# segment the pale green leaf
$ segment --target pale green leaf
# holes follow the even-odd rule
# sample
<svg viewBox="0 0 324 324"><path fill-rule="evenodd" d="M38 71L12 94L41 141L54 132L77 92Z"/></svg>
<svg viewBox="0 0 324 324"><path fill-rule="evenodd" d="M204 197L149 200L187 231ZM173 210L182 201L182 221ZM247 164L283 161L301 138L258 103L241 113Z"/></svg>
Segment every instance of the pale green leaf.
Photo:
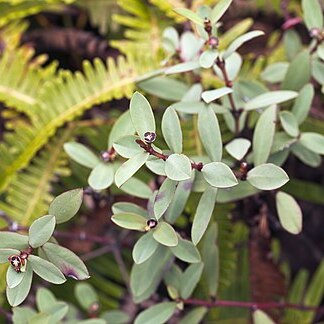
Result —
<svg viewBox="0 0 324 324"><path fill-rule="evenodd" d="M144 140L144 134L147 132L155 132L155 121L152 109L149 103L145 97L141 94L139 92L135 92L132 97L130 103L130 113L133 124L136 131L142 140Z"/></svg>
<svg viewBox="0 0 324 324"><path fill-rule="evenodd" d="M74 253L68 249L53 243L47 242L41 248L42 252L46 256L47 260L54 264L57 268L58 267L65 276L70 277L76 280L82 280L87 279L90 277L87 269L85 265L79 257Z"/></svg>
<svg viewBox="0 0 324 324"><path fill-rule="evenodd" d="M323 11L320 3L319 0L302 0L302 6L304 22L309 30L316 28L322 29L323 27Z"/></svg>
<svg viewBox="0 0 324 324"><path fill-rule="evenodd" d="M255 30L242 35L235 39L226 50L223 54L223 57L225 60L231 55L240 47L246 42L254 38L264 35L264 33L263 31Z"/></svg>
<svg viewBox="0 0 324 324"><path fill-rule="evenodd" d="M183 239L180 237L178 240L178 245L174 247L171 247L171 250L174 255L179 259L185 262L192 263L196 263L201 261L201 258L198 250L194 244L191 241Z"/></svg>
<svg viewBox="0 0 324 324"><path fill-rule="evenodd" d="M7 286L10 288L13 288L19 285L23 279L24 277L25 272L16 272L12 266L9 266L7 270L6 277Z"/></svg>
<svg viewBox="0 0 324 324"><path fill-rule="evenodd" d="M206 181L212 186L218 188L227 188L232 187L238 184L238 182L234 174L230 168L225 164L221 162L214 162L203 165L202 173Z"/></svg>
<svg viewBox="0 0 324 324"><path fill-rule="evenodd" d="M168 178L175 181L181 181L186 180L191 178L192 172L191 162L187 156L182 154L171 154L167 159L165 162L165 173Z"/></svg>
<svg viewBox="0 0 324 324"><path fill-rule="evenodd" d="M259 189L264 190L272 190L277 189L282 186L289 181L289 177L283 169L271 163L262 164L254 168L248 172L247 177L247 181L253 186Z"/></svg>
<svg viewBox="0 0 324 324"><path fill-rule="evenodd" d="M166 178L160 188L156 196L154 203L154 214L157 220L158 219L164 214L170 204L175 192L177 184L177 182Z"/></svg>
<svg viewBox="0 0 324 324"><path fill-rule="evenodd" d="M176 309L177 305L176 302L162 302L164 303L159 303L154 305L143 311L136 317L134 324L162 324L167 322L171 317Z"/></svg>
<svg viewBox="0 0 324 324"><path fill-rule="evenodd" d="M297 120L293 114L291 112L287 111L281 111L279 115L281 124L283 128L287 134L293 137L297 137L299 133L299 129Z"/></svg>
<svg viewBox="0 0 324 324"><path fill-rule="evenodd" d="M126 324L130 322L130 316L126 313L122 311L118 310L112 310L104 312L99 316L102 318L107 321L106 322L106 323L121 324Z"/></svg>
<svg viewBox="0 0 324 324"><path fill-rule="evenodd" d="M49 282L56 284L60 284L65 283L66 279L63 274L58 267L57 267L52 263L46 260L34 255L30 255L28 259L30 264L31 265L34 272L43 279Z"/></svg>
<svg viewBox="0 0 324 324"><path fill-rule="evenodd" d="M216 115L210 106L204 107L201 111L198 116L198 129L200 138L208 155L211 160L216 162L221 161L222 155L222 138L218 121Z"/></svg>
<svg viewBox="0 0 324 324"><path fill-rule="evenodd" d="M182 16L183 16L196 24L202 26L204 26L204 22L203 18L199 16L199 15L188 9L184 8L178 8L174 9L174 11Z"/></svg>
<svg viewBox="0 0 324 324"><path fill-rule="evenodd" d="M139 206L136 204L128 202L116 202L118 203L114 203L112 207L113 214L125 213L129 213L136 214L143 216L145 218L149 217L148 216L147 212L144 208Z"/></svg>
<svg viewBox="0 0 324 324"><path fill-rule="evenodd" d="M165 169L165 161L162 159L158 158L154 156L150 156L146 162L146 165L149 170L158 175L166 176Z"/></svg>
<svg viewBox="0 0 324 324"><path fill-rule="evenodd" d="M196 307L187 313L179 322L179 324L198 324L202 323L202 321L208 310L206 307Z"/></svg>
<svg viewBox="0 0 324 324"><path fill-rule="evenodd" d="M190 297L198 283L200 279L204 266L205 265L201 262L202 263L194 263L187 267L181 278L180 287L180 294L183 299Z"/></svg>
<svg viewBox="0 0 324 324"><path fill-rule="evenodd" d="M168 146L174 153L179 153L179 155L182 151L182 132L179 118L177 114L173 108L171 107L170 107L164 112L162 120L162 125L161 125L163 136Z"/></svg>
<svg viewBox="0 0 324 324"><path fill-rule="evenodd" d="M77 213L81 206L83 198L83 191L82 187L77 189L69 190L56 197L51 203L49 209L49 214L54 215L58 224L63 223L69 220Z"/></svg>
<svg viewBox="0 0 324 324"><path fill-rule="evenodd" d="M292 112L295 116L298 122L298 124L300 124L305 120L308 115L313 100L314 94L314 88L312 84L306 84L300 91L298 95L292 108Z"/></svg>
<svg viewBox="0 0 324 324"><path fill-rule="evenodd" d="M228 143L225 147L226 151L233 157L237 160L241 160L247 153L251 145L251 143L248 139L242 138L235 138L235 139Z"/></svg>
<svg viewBox="0 0 324 324"><path fill-rule="evenodd" d="M168 68L165 70L165 74L168 75L180 73L182 73L195 70L196 69L200 68L200 65L198 61L188 61L190 62L185 62L177 64Z"/></svg>
<svg viewBox="0 0 324 324"><path fill-rule="evenodd" d="M304 163L314 168L315 168L321 165L322 159L320 155L309 150L309 149L298 142L294 144L293 144L290 149L293 154Z"/></svg>
<svg viewBox="0 0 324 324"><path fill-rule="evenodd" d="M324 136L320 134L311 132L304 132L306 133L302 133L300 137L300 143L308 149L313 152L319 154L323 155L324 153Z"/></svg>
<svg viewBox="0 0 324 324"><path fill-rule="evenodd" d="M135 129L132 123L131 117L129 111L126 111L117 119L113 126L109 135L108 142L108 148L112 147L114 142L123 137L128 135L132 135L135 133Z"/></svg>
<svg viewBox="0 0 324 324"><path fill-rule="evenodd" d="M177 246L178 242L178 238L176 233L172 226L169 224L165 222L160 222L156 228L155 228L153 233L153 237L155 240L163 245L173 247L173 246Z"/></svg>
<svg viewBox="0 0 324 324"><path fill-rule="evenodd" d="M99 157L95 155L92 151L82 144L74 142L64 143L64 149L71 159L81 165L91 169L95 167L100 161Z"/></svg>
<svg viewBox="0 0 324 324"><path fill-rule="evenodd" d="M203 92L201 96L203 100L207 103L209 103L226 95L233 92L234 91L230 88L228 87L225 87L221 88L213 90L208 90Z"/></svg>
<svg viewBox="0 0 324 324"><path fill-rule="evenodd" d="M132 196L141 198L146 199L147 199L152 196L152 190L149 186L149 185L138 179L134 177L132 177L123 184L120 188L123 191Z"/></svg>
<svg viewBox="0 0 324 324"><path fill-rule="evenodd" d="M114 177L114 170L112 165L101 162L92 170L88 179L88 182L91 187L96 190L102 190L108 188L113 183Z"/></svg>
<svg viewBox="0 0 324 324"><path fill-rule="evenodd" d="M85 311L90 311L91 307L95 304L99 303L98 296L95 290L90 284L86 283L78 283L75 287L75 295L79 303Z"/></svg>
<svg viewBox="0 0 324 324"><path fill-rule="evenodd" d="M216 188L208 187L204 192L201 197L199 202L195 213L191 231L191 235L193 244L196 245L198 244L205 232L207 228L211 218L214 208L216 200L217 190Z"/></svg>
<svg viewBox="0 0 324 324"><path fill-rule="evenodd" d="M268 108L263 112L258 120L254 131L253 138L253 146L252 144L253 152L253 158L255 166L265 163L268 159L274 139L276 125L276 121L277 115L276 117L277 109L275 105Z"/></svg>
<svg viewBox="0 0 324 324"><path fill-rule="evenodd" d="M111 219L114 223L121 227L128 229L134 230L143 231L146 226L147 219L140 215L132 213L120 213L113 215Z"/></svg>
<svg viewBox="0 0 324 324"><path fill-rule="evenodd" d="M218 52L215 50L206 50L200 55L199 60L199 66L206 69L212 67L215 63L215 61L218 55Z"/></svg>
<svg viewBox="0 0 324 324"><path fill-rule="evenodd" d="M273 105L282 103L295 98L298 96L298 93L294 91L288 91L281 90L283 91L273 91L262 94L250 100L244 105L244 109L247 110L252 110L267 107Z"/></svg>
<svg viewBox="0 0 324 324"><path fill-rule="evenodd" d="M253 324L275 324L275 323L264 311L260 310L255 310L253 313Z"/></svg>
<svg viewBox="0 0 324 324"><path fill-rule="evenodd" d="M196 101L198 102L190 102L182 101L184 102L179 102L171 105L172 108L179 112L190 114L194 114L198 113L203 109L205 109L205 104L202 102Z"/></svg>
<svg viewBox="0 0 324 324"><path fill-rule="evenodd" d="M14 324L28 324L29 319L31 319L35 314L36 316L36 311L29 307L25 307L21 306L22 307L14 307L12 310L13 313L12 320Z"/></svg>
<svg viewBox="0 0 324 324"><path fill-rule="evenodd" d="M153 239L153 231L151 231L146 234L145 234L138 240L134 246L132 253L133 259L136 264L140 264L144 262L153 255L153 254L156 250L158 246L158 242L157 241Z"/></svg>
<svg viewBox="0 0 324 324"><path fill-rule="evenodd" d="M266 81L271 83L275 83L282 82L288 69L289 65L289 63L285 62L277 62L267 66L263 72L261 74L261 78Z"/></svg>
<svg viewBox="0 0 324 324"><path fill-rule="evenodd" d="M276 195L276 205L279 218L281 224L283 228L292 234L299 234L302 229L302 213L301 209L295 199L290 195L284 192L280 191Z"/></svg>
<svg viewBox="0 0 324 324"><path fill-rule="evenodd" d="M229 80L233 80L236 79L240 71L242 64L242 57L236 52L235 52L229 56L225 61L226 70ZM213 68L215 72L220 79L224 80L224 76L220 68L219 68L216 63L213 67Z"/></svg>
<svg viewBox="0 0 324 324"><path fill-rule="evenodd" d="M20 251L16 249L6 248L1 248L0 251L0 264L9 262L8 261L8 258L13 255L19 255L20 253ZM26 245L25 247L27 247ZM28 241L28 238L27 239ZM2 244L1 245L2 247Z"/></svg>
<svg viewBox="0 0 324 324"><path fill-rule="evenodd" d="M299 53L293 60L289 65L288 70L282 83L281 88L285 90L293 90L297 91L306 85L310 81L311 73L310 55L308 51L304 50Z"/></svg>
<svg viewBox="0 0 324 324"><path fill-rule="evenodd" d="M149 153L143 152L137 154L122 164L116 172L115 177L115 183L117 187L120 187L129 179L144 165L147 160L149 156Z"/></svg>
<svg viewBox="0 0 324 324"><path fill-rule="evenodd" d="M12 232L0 231L0 245L1 249L17 249L22 250L28 247L28 236Z"/></svg>
<svg viewBox="0 0 324 324"><path fill-rule="evenodd" d="M117 153L121 156L128 159L142 152L143 152L143 148L142 148L135 142L140 138L136 136L129 135L120 138L115 142L114 142L113 146Z"/></svg>
<svg viewBox="0 0 324 324"><path fill-rule="evenodd" d="M29 229L29 243L31 247L36 248L42 245L48 241L52 235L54 231L56 223L55 218L53 215L46 215L34 221L31 225Z"/></svg>
<svg viewBox="0 0 324 324"><path fill-rule="evenodd" d="M17 306L23 302L26 298L30 290L32 281L33 273L31 266L27 266L26 273L25 271L23 279L20 283L20 284L13 288L9 288L7 285L6 291L7 299L10 305L13 307Z"/></svg>
<svg viewBox="0 0 324 324"><path fill-rule="evenodd" d="M231 4L232 2L232 0L220 0L213 9L211 13L211 22L213 25L217 23L227 10Z"/></svg>

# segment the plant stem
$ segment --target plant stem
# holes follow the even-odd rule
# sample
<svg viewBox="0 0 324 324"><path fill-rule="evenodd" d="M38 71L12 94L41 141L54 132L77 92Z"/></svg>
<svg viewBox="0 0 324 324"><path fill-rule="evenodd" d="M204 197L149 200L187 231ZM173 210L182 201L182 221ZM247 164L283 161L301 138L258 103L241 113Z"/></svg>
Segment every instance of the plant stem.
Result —
<svg viewBox="0 0 324 324"><path fill-rule="evenodd" d="M191 305L204 306L209 308L218 307L236 307L240 308L261 309L290 308L305 311L317 311L321 308L318 307L308 306L300 304L295 304L283 302L260 302L262 303L254 302L238 301L220 300L210 301L194 299L187 299L181 300L184 304Z"/></svg>
<svg viewBox="0 0 324 324"><path fill-rule="evenodd" d="M228 96L231 107L231 111L235 122L235 135L239 135L239 119L241 114L241 110L237 109L236 105L235 104L234 98L232 93L229 93ZM225 61L221 59L218 57L216 60L216 64L219 68L221 70L226 87L233 88L233 83L229 78L225 65Z"/></svg>

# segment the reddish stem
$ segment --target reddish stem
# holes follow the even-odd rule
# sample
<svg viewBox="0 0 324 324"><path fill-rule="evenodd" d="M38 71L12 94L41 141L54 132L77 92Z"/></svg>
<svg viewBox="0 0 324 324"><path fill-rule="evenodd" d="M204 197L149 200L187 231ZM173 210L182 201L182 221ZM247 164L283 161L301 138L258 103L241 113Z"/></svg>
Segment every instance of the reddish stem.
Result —
<svg viewBox="0 0 324 324"><path fill-rule="evenodd" d="M263 303L253 302L238 301L220 300L211 301L192 299L186 299L181 301L185 304L204 306L209 308L218 307L237 307L241 308L262 309L288 308L291 308L306 311L317 311L321 308L319 307L307 306L305 305L288 303L284 302L261 302Z"/></svg>

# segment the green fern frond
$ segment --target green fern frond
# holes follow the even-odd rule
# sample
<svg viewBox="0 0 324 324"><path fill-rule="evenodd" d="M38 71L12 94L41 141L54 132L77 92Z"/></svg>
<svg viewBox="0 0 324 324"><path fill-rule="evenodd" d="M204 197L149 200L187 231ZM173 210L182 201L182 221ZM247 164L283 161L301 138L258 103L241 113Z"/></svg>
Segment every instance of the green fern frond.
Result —
<svg viewBox="0 0 324 324"><path fill-rule="evenodd" d="M171 18L177 22L180 23L185 21L185 18L181 16L174 11L174 9L179 8L186 8L186 4L184 0L149 0L152 4L159 8L162 12L164 12L166 16Z"/></svg>
<svg viewBox="0 0 324 324"><path fill-rule="evenodd" d="M50 192L51 186L51 182L58 176L66 175L69 171L65 166L66 162L66 157L63 151L63 145L69 138L71 134L71 129L67 128L64 132L60 132L53 140L49 142L41 152L39 156L35 157L29 167L23 172L19 173L9 188L6 195L5 202L0 202L0 210L2 210L13 220L19 222L19 224L26 225L36 218L47 212L48 205L53 198Z"/></svg>
<svg viewBox="0 0 324 324"><path fill-rule="evenodd" d="M163 29L168 25L166 19L159 19L156 12L152 6L147 6L142 0L118 0L118 4L127 14L117 14L113 16L114 21L119 24L126 27L125 36L126 40L116 40L111 42L111 45L118 49L125 54L130 53L135 53L139 52L144 53L151 53L154 58L159 62L162 58L159 52L161 47L161 37Z"/></svg>
<svg viewBox="0 0 324 324"><path fill-rule="evenodd" d="M57 9L57 5L68 4L66 3L71 3L75 0L17 0L11 1L13 0L0 0L0 27L5 25L12 21L16 20L21 19L30 15L36 14L40 12L45 9L47 10L52 9Z"/></svg>
<svg viewBox="0 0 324 324"><path fill-rule="evenodd" d="M31 125L22 128L6 135L5 142L0 145L0 155L4 161L0 166L0 172L2 176L0 180L0 191L3 191L14 178L17 172L27 166L36 153L43 147L62 125L79 117L85 110L90 108L95 105L114 99L118 99L124 97L130 97L134 89L136 82L151 75L143 76L146 72L151 71L156 67L149 58L143 56L140 61L130 56L127 58L119 56L116 63L111 57L107 61L107 67L100 59L95 59L93 65L88 62L84 62L84 74L77 72L73 74L67 71L63 71L54 81L48 81L41 90L39 95L35 98L38 102L33 107L31 119ZM13 153L12 144L15 144Z"/></svg>

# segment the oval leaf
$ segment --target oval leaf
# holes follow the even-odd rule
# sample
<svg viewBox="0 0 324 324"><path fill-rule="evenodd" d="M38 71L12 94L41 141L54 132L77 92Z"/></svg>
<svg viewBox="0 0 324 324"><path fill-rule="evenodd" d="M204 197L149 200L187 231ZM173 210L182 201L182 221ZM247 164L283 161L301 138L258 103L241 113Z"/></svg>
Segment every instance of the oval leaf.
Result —
<svg viewBox="0 0 324 324"><path fill-rule="evenodd" d="M70 190L61 194L54 199L50 205L49 210L49 215L54 215L58 224L63 223L71 219L77 213L81 206L83 198L83 188L77 188L79 189Z"/></svg>
<svg viewBox="0 0 324 324"><path fill-rule="evenodd" d="M266 109L262 114L257 122L254 132L253 137L253 158L255 166L265 163L268 159L274 139L276 124L276 114L277 110L275 105Z"/></svg>
<svg viewBox="0 0 324 324"><path fill-rule="evenodd" d="M226 145L225 148L228 153L237 160L241 160L247 153L251 145L251 143L248 139L242 138L236 138Z"/></svg>
<svg viewBox="0 0 324 324"><path fill-rule="evenodd" d="M201 17L197 14L190 10L186 8L177 8L173 10L175 11L175 12L181 15L198 25L203 26L204 26L204 21L202 17Z"/></svg>
<svg viewBox="0 0 324 324"><path fill-rule="evenodd" d="M196 263L201 261L201 258L198 250L193 243L188 240L183 239L179 238L177 246L171 248L172 253L179 259L185 262L192 263Z"/></svg>
<svg viewBox="0 0 324 324"><path fill-rule="evenodd" d="M131 213L120 213L112 216L111 220L116 224L121 227L132 230L144 231L144 229L146 226L147 219L137 214Z"/></svg>
<svg viewBox="0 0 324 324"><path fill-rule="evenodd" d="M289 232L293 234L297 234L301 232L302 228L302 212L298 204L294 198L288 194L284 192L279 191L276 195L276 202L277 210L280 222L283 228Z"/></svg>
<svg viewBox="0 0 324 324"><path fill-rule="evenodd" d="M300 137L300 143L311 151L315 153L322 154L323 156L324 152L324 136L320 134L311 132L305 132L307 133L302 133Z"/></svg>
<svg viewBox="0 0 324 324"><path fill-rule="evenodd" d="M173 108L169 107L165 112L163 115L162 121L162 125L161 125L163 136L168 146L174 153L179 153L179 155L182 151L182 134L180 122L179 118L177 114Z"/></svg>
<svg viewBox="0 0 324 324"><path fill-rule="evenodd" d="M192 174L192 170L191 163L188 157L182 154L171 154L167 159L165 163L165 173L168 178L175 181L181 181L185 180L190 179Z"/></svg>
<svg viewBox="0 0 324 324"><path fill-rule="evenodd" d="M218 121L216 115L210 106L204 107L201 111L198 116L198 129L200 138L208 155L211 160L216 162L221 161L222 155L222 139Z"/></svg>
<svg viewBox="0 0 324 324"><path fill-rule="evenodd" d="M91 169L95 167L99 162L100 164L100 159L90 150L85 146L82 144L74 142L64 143L64 149L70 158L79 164L86 167Z"/></svg>
<svg viewBox="0 0 324 324"><path fill-rule="evenodd" d="M213 25L217 23L219 20L224 14L232 3L232 0L220 0L213 9L211 13L211 22Z"/></svg>
<svg viewBox="0 0 324 324"><path fill-rule="evenodd" d="M202 274L203 269L205 265L201 262L202 263L196 263L191 265L186 269L181 278L180 285L180 294L183 299L188 299L186 298L190 297L198 283Z"/></svg>
<svg viewBox="0 0 324 324"><path fill-rule="evenodd" d="M96 190L102 190L107 188L110 187L113 182L114 178L114 170L112 165L110 164L106 164L101 162L92 170L88 179L88 182L91 187Z"/></svg>
<svg viewBox="0 0 324 324"><path fill-rule="evenodd" d="M10 305L13 307L17 306L23 302L26 298L30 290L32 281L33 273L31 266L27 266L26 271L24 274L23 280L20 283L20 284L13 288L9 288L7 285L6 291L7 299Z"/></svg>
<svg viewBox="0 0 324 324"><path fill-rule="evenodd" d="M218 52L214 50L207 50L202 53L199 58L199 65L204 68L209 68L213 66L218 55Z"/></svg>
<svg viewBox="0 0 324 324"><path fill-rule="evenodd" d="M139 92L135 92L132 97L130 103L130 113L133 124L135 129L142 140L144 140L144 134L147 132L155 132L155 121L152 109L149 103L145 97L141 94Z"/></svg>
<svg viewBox="0 0 324 324"><path fill-rule="evenodd" d="M133 259L136 264L139 264L144 262L153 255L153 254L156 250L158 246L158 245L157 241L153 239L153 232L147 232L149 233L143 235L136 243L134 246L132 253Z"/></svg>
<svg viewBox="0 0 324 324"><path fill-rule="evenodd" d="M75 295L79 303L83 308L83 309L87 311L91 311L91 307L95 304L99 302L97 293L91 285L87 283L78 283L75 287Z"/></svg>
<svg viewBox="0 0 324 324"><path fill-rule="evenodd" d="M296 99L294 104L292 108L292 112L296 118L298 122L298 124L300 124L305 120L308 115L313 100L314 94L314 89L313 85L309 84L308 84L303 87L299 93L298 97Z"/></svg>
<svg viewBox="0 0 324 324"><path fill-rule="evenodd" d="M119 155L123 157L128 159L142 152L143 152L143 150L136 142L137 139L140 139L136 136L128 135L130 136L125 136L118 139L113 145L114 148Z"/></svg>
<svg viewBox="0 0 324 324"><path fill-rule="evenodd" d="M13 288L19 285L23 279L24 277L25 272L16 272L12 266L9 266L7 270L6 279L7 285L9 288Z"/></svg>
<svg viewBox="0 0 324 324"><path fill-rule="evenodd" d="M168 246L177 246L178 242L178 238L176 233L172 226L165 222L160 222L156 228L153 233L153 237L155 240L163 245Z"/></svg>
<svg viewBox="0 0 324 324"><path fill-rule="evenodd" d="M283 169L271 163L266 163L268 164L263 164L256 167L249 171L247 175L247 181L253 186L259 189L264 190L272 190L277 189L282 186L289 181L289 177Z"/></svg>
<svg viewBox="0 0 324 324"><path fill-rule="evenodd" d="M28 247L28 236L19 234L17 233L2 231L0 231L0 245L2 249L7 249L5 248L12 249L17 249L22 250Z"/></svg>
<svg viewBox="0 0 324 324"><path fill-rule="evenodd" d="M171 317L176 309L177 305L176 302L165 302L157 304L156 304L145 310L138 315L135 320L134 324L162 324L167 322Z"/></svg>
<svg viewBox="0 0 324 324"><path fill-rule="evenodd" d="M11 248L5 249L7 248L1 248L0 251L0 264L2 263L6 263L8 262L8 258L13 255L19 255L20 253L20 251L15 249L9 249Z"/></svg>
<svg viewBox="0 0 324 324"><path fill-rule="evenodd" d="M144 165L147 160L149 156L149 153L143 152L137 154L122 164L116 172L115 177L115 183L117 187L120 187L128 180Z"/></svg>
<svg viewBox="0 0 324 324"><path fill-rule="evenodd" d="M140 180L134 177L132 177L123 184L120 188L123 191L129 194L130 195L141 198L146 199L150 198L152 195L152 190L147 184Z"/></svg>
<svg viewBox="0 0 324 324"><path fill-rule="evenodd" d="M244 109L246 110L250 110L262 108L276 104L278 104L293 99L297 97L298 93L294 91L283 90L281 91L273 91L262 94L252 99L245 104Z"/></svg>
<svg viewBox="0 0 324 324"><path fill-rule="evenodd" d="M191 233L192 241L194 245L198 244L205 232L207 228L213 212L216 200L217 190L216 188L208 187L204 192L201 197L198 205L196 210L192 226Z"/></svg>
<svg viewBox="0 0 324 324"><path fill-rule="evenodd" d="M233 92L232 88L224 87L222 88L221 88L213 90L208 90L203 92L201 96L203 100L207 103L209 103L226 95Z"/></svg>
<svg viewBox="0 0 324 324"><path fill-rule="evenodd" d="M40 248L48 260L52 263L58 267L65 276L70 277L76 280L82 280L90 278L88 271L86 267L80 258L74 253L66 248L53 243L47 242Z"/></svg>
<svg viewBox="0 0 324 324"><path fill-rule="evenodd" d="M156 196L154 203L154 214L157 220L158 219L164 214L170 204L175 192L177 184L178 183L174 181L167 178L166 178L160 188Z"/></svg>
<svg viewBox="0 0 324 324"><path fill-rule="evenodd" d="M309 30L316 28L322 29L323 27L323 11L320 2L317 0L302 0L302 6L304 21L306 25Z"/></svg>
<svg viewBox="0 0 324 324"><path fill-rule="evenodd" d="M49 240L53 233L55 228L56 223L55 218L53 215L46 215L34 221L31 225L29 229L29 243L31 247L36 248L43 245L44 244Z"/></svg>
<svg viewBox="0 0 324 324"><path fill-rule="evenodd" d="M299 133L298 123L296 118L295 117L291 112L287 111L282 111L279 116L280 118L281 124L283 128L287 134L293 137L297 137Z"/></svg>
<svg viewBox="0 0 324 324"><path fill-rule="evenodd" d="M43 279L49 282L56 284L60 284L65 283L66 279L63 274L58 267L57 267L52 263L39 257L34 255L30 255L28 259L31 265L34 272Z"/></svg>
<svg viewBox="0 0 324 324"><path fill-rule="evenodd" d="M205 164L202 170L202 173L206 181L212 186L218 188L227 188L232 187L238 184L238 182L234 174L230 168L225 164L221 162L213 162L211 163Z"/></svg>

